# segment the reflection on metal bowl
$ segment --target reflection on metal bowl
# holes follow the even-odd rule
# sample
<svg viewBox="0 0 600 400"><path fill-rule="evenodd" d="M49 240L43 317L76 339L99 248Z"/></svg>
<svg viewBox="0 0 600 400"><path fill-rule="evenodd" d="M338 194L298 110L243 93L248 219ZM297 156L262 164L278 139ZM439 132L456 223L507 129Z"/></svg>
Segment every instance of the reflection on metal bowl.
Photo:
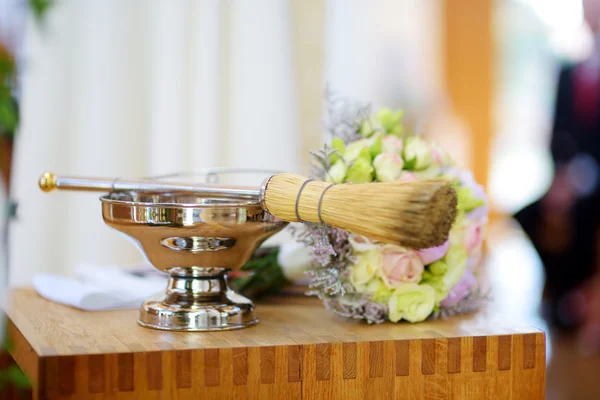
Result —
<svg viewBox="0 0 600 400"><path fill-rule="evenodd" d="M227 287L227 271L241 268L261 243L287 225L261 209L258 200L213 198L203 198L187 194L167 193L130 193L112 193L101 198L103 219L108 225L133 239L154 267L170 274L166 295L162 299L147 301L142 305L139 321L141 325L159 329L193 331L236 329L257 323L252 302Z"/></svg>

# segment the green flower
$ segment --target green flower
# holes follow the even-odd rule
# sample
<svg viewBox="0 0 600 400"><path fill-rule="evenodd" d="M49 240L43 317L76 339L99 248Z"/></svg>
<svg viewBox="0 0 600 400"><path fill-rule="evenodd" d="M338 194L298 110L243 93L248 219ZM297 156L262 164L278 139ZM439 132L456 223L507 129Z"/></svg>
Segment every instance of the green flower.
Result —
<svg viewBox="0 0 600 400"><path fill-rule="evenodd" d="M394 290L387 287L381 278L375 277L369 281L364 290L364 292L371 294L371 300L381 303L387 303L392 295Z"/></svg>
<svg viewBox="0 0 600 400"><path fill-rule="evenodd" d="M459 210L465 212L469 212L481 206L486 205L484 199L479 198L475 198L472 189L469 187L461 187L456 189L458 201L458 206Z"/></svg>
<svg viewBox="0 0 600 400"><path fill-rule="evenodd" d="M398 136L402 133L402 126L400 122L402 118L403 114L402 110L393 111L388 108L382 108L377 112L376 116L379 121L381 126L386 133L391 134Z"/></svg>
<svg viewBox="0 0 600 400"><path fill-rule="evenodd" d="M465 216L465 214L459 211L457 215L456 219L449 233L449 243L450 247L456 246L460 246L465 244L466 237L467 219Z"/></svg>
<svg viewBox="0 0 600 400"><path fill-rule="evenodd" d="M405 320L409 322L419 322L424 320L432 313L435 302L435 290L431 287L427 285L409 284L403 284L394 291L388 302L389 318L391 322L397 322L401 320Z"/></svg>
<svg viewBox="0 0 600 400"><path fill-rule="evenodd" d="M383 144L381 135L377 135L372 142L369 149L371 154L371 158L373 159L383 151Z"/></svg>
<svg viewBox="0 0 600 400"><path fill-rule="evenodd" d="M377 180L381 182L391 182L397 180L400 176L404 163L401 157L397 155L393 154L385 153L380 154L374 159L373 163Z"/></svg>
<svg viewBox="0 0 600 400"><path fill-rule="evenodd" d="M327 174L326 179L327 182L336 183L340 183L344 182L345 176L346 176L347 168L343 160L339 159L336 163L331 166Z"/></svg>
<svg viewBox="0 0 600 400"><path fill-rule="evenodd" d="M359 130L359 134L366 137L370 137L375 133L382 130L379 121L376 116L371 116L371 117L363 121L360 126Z"/></svg>
<svg viewBox="0 0 600 400"><path fill-rule="evenodd" d="M449 268L448 266L444 261L438 260L429 265L428 268L431 273L436 276L444 275L448 272Z"/></svg>
<svg viewBox="0 0 600 400"><path fill-rule="evenodd" d="M372 162L372 158L370 148L368 147L366 147L362 149L357 158L363 158L367 160L370 164Z"/></svg>
<svg viewBox="0 0 600 400"><path fill-rule="evenodd" d="M335 164L340 158L340 155L344 156L345 146L344 142L342 139L338 138L334 138L331 144L332 148L337 150L339 154L334 153L330 155L330 160L331 164Z"/></svg>
<svg viewBox="0 0 600 400"><path fill-rule="evenodd" d="M407 139L404 148L404 160L406 161L406 169L423 170L430 166L433 160L432 158L431 149L428 143L424 140L415 136Z"/></svg>
<svg viewBox="0 0 600 400"><path fill-rule="evenodd" d="M447 253L444 255L443 259L448 266L452 269L456 266L460 266L461 265L466 264L468 258L468 254L466 250L463 245L451 245Z"/></svg>
<svg viewBox="0 0 600 400"><path fill-rule="evenodd" d="M353 161L358 158L362 154L360 153L364 154L363 150L365 149L369 150L370 146L370 141L367 139L363 139L355 141L348 144L345 149L343 156L345 161L349 163ZM370 155L370 150L369 153Z"/></svg>
<svg viewBox="0 0 600 400"><path fill-rule="evenodd" d="M433 275L427 278L429 279L425 279L420 283L429 286L434 290L434 304L437 305L447 297L449 292L452 287L447 285L444 279L444 276L433 276Z"/></svg>
<svg viewBox="0 0 600 400"><path fill-rule="evenodd" d="M468 254L463 244L451 246L443 259L448 267L448 272L444 276L444 280L450 289L451 288L458 283L464 274L468 259Z"/></svg>
<svg viewBox="0 0 600 400"><path fill-rule="evenodd" d="M423 274L422 284L426 284L432 287L435 292L435 304L437 305L448 296L449 291L460 281L464 274L466 269L468 254L462 245L456 245L450 247L443 259L435 262L428 266L426 273Z"/></svg>
<svg viewBox="0 0 600 400"><path fill-rule="evenodd" d="M422 275L422 282L427 282L427 281L432 279L436 279L435 275L427 269L425 269Z"/></svg>
<svg viewBox="0 0 600 400"><path fill-rule="evenodd" d="M354 183L368 183L373 181L373 174L374 170L369 159L362 157L356 159L348 169L346 176L346 181Z"/></svg>

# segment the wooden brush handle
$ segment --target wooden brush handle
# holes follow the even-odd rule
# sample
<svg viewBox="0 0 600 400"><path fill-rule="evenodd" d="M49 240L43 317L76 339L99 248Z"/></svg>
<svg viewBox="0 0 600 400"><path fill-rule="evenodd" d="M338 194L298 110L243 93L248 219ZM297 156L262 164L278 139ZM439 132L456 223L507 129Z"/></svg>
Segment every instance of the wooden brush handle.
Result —
<svg viewBox="0 0 600 400"><path fill-rule="evenodd" d="M257 188L249 187L218 185L191 183L185 183L151 180L130 180L115 178L79 177L65 176L59 176L50 172L46 172L39 179L38 183L41 190L45 192L51 192L55 190L61 190L95 192L120 192L124 191L147 192L162 192L193 193L197 195L231 198L238 198L257 199L259 195L259 191Z"/></svg>
<svg viewBox="0 0 600 400"><path fill-rule="evenodd" d="M325 223L326 221L322 219L324 208L322 204L326 193L335 185L321 181L316 181L306 177L293 174L284 173L272 176L263 185L261 193L261 200L263 208L278 218L290 222L304 222ZM279 188L284 187L283 191L278 190L277 192L273 189L276 184Z"/></svg>

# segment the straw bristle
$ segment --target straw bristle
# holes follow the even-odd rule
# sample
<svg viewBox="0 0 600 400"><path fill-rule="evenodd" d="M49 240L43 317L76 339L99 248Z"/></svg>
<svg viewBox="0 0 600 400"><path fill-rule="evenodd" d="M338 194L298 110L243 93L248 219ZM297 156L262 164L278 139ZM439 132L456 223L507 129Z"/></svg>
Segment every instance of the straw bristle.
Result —
<svg viewBox="0 0 600 400"><path fill-rule="evenodd" d="M436 179L418 181L336 185L328 189L323 197L321 207L321 217L324 223L386 243L395 244L415 249L420 249L441 245L446 241L457 213L457 194L447 181ZM272 177L267 186L265 194L265 205L269 212L280 219L293 222L298 220L296 213L296 201L300 187L308 178L291 174L280 174ZM298 203L298 213L300 220L310 222L320 222L318 214L318 204L322 193L330 184L315 181L307 184L302 191Z"/></svg>

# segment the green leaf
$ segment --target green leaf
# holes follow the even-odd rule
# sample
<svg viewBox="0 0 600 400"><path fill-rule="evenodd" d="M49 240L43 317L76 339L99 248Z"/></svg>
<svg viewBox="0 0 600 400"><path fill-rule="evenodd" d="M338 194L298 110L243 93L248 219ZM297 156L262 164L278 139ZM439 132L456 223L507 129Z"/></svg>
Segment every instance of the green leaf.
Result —
<svg viewBox="0 0 600 400"><path fill-rule="evenodd" d="M279 249L278 247L270 247L258 249L253 256L242 268L242 270L250 273L248 275L232 279L231 284L234 289L251 298L256 298L269 293L276 292L290 283L285 277L281 268L277 260Z"/></svg>
<svg viewBox="0 0 600 400"><path fill-rule="evenodd" d="M7 335L3 344L3 349L10 353L11 352L14 350L14 347L8 336Z"/></svg>
<svg viewBox="0 0 600 400"><path fill-rule="evenodd" d="M370 147L370 154L372 159L373 159L382 152L382 145L383 147L382 138L380 134L373 142Z"/></svg>
<svg viewBox="0 0 600 400"><path fill-rule="evenodd" d="M402 128L401 121L403 114L402 110L393 111L388 108L382 108L377 114L377 118L378 118L382 127L386 133L391 134L398 136L402 133Z"/></svg>
<svg viewBox="0 0 600 400"><path fill-rule="evenodd" d="M8 369L2 372L6 377L6 381L10 382L18 389L28 389L32 386L29 380L19 367L15 365L10 365Z"/></svg>
<svg viewBox="0 0 600 400"><path fill-rule="evenodd" d="M9 133L12 134L16 129L18 122L18 109L15 101L10 97L4 96L0 96L0 134L5 134Z"/></svg>
<svg viewBox="0 0 600 400"><path fill-rule="evenodd" d="M485 201L482 199L478 199L474 197L472 189L468 187L461 187L456 189L458 201L458 206L460 210L465 212L469 212L481 206L485 205Z"/></svg>
<svg viewBox="0 0 600 400"><path fill-rule="evenodd" d="M405 160L404 167L405 170L414 170L416 166L417 161L417 157L416 156L409 160Z"/></svg>
<svg viewBox="0 0 600 400"><path fill-rule="evenodd" d="M15 73L15 65L13 59L9 57L4 55L0 55L0 75L4 77L6 79L7 75L10 79Z"/></svg>
<svg viewBox="0 0 600 400"><path fill-rule="evenodd" d="M29 6L38 22L42 21L46 15L48 10L52 6L53 2L52 0L28 0Z"/></svg>

